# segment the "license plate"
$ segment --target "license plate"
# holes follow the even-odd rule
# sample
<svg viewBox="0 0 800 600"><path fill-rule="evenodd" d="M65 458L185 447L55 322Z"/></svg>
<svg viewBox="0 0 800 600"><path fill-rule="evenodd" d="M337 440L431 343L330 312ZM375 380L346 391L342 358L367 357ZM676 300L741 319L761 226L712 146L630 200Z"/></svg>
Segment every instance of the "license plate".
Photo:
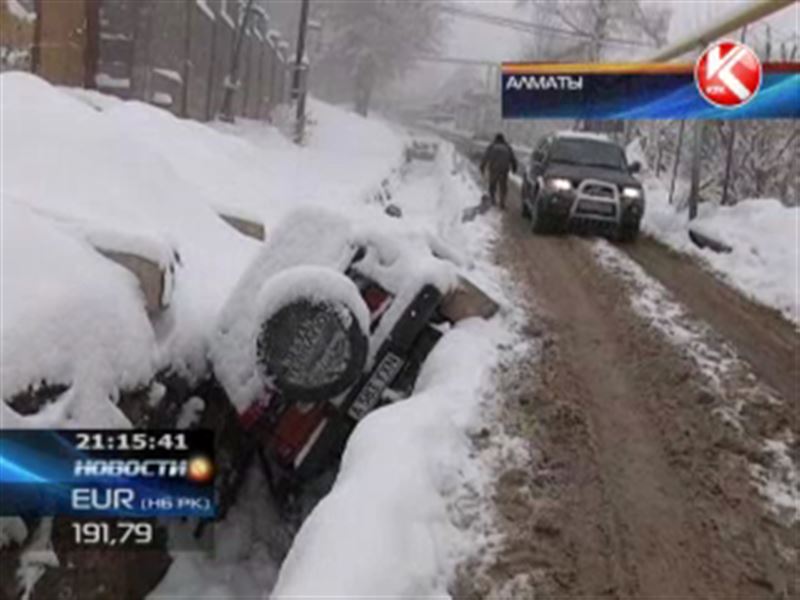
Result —
<svg viewBox="0 0 800 600"><path fill-rule="evenodd" d="M616 212L616 208L614 204L604 202L586 201L581 201L579 205L579 212L583 213L603 215L604 216L614 216Z"/></svg>
<svg viewBox="0 0 800 600"><path fill-rule="evenodd" d="M348 410L348 414L354 419L359 420L372 410L378 402L383 391L396 378L403 366L405 361L398 355L388 352L382 359Z"/></svg>

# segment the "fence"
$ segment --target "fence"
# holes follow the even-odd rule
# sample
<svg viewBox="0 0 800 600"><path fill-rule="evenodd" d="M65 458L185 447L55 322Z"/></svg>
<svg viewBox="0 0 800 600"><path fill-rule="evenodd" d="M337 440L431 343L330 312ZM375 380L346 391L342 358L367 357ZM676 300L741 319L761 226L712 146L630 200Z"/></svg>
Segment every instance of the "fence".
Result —
<svg viewBox="0 0 800 600"><path fill-rule="evenodd" d="M15 0L30 5L33 35L21 38L17 48L8 48L4 37L4 56L31 56L31 60L3 66L17 68L28 68L54 83L89 87L127 99L136 99L159 105L179 116L203 121L212 119L219 111L231 64L237 32L244 8L242 2L231 0L190 0L172 1L150 0L50 0ZM275 107L288 100L291 65L288 55L288 45L277 30L270 28L270 19L265 11L258 9L249 17L240 55L239 78L234 105L236 115L256 119L269 118ZM1 14L4 31L31 27L31 23L22 23L19 16L7 11Z"/></svg>

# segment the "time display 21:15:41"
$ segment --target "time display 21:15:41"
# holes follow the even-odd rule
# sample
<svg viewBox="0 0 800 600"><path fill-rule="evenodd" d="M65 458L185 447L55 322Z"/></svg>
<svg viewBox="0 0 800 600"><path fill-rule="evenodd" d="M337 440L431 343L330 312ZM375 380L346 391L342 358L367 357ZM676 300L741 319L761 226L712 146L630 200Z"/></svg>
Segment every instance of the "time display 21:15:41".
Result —
<svg viewBox="0 0 800 600"><path fill-rule="evenodd" d="M89 451L140 451L151 450L184 451L190 450L185 432L177 431L128 431L106 432L99 431L95 432L75 432L76 450Z"/></svg>

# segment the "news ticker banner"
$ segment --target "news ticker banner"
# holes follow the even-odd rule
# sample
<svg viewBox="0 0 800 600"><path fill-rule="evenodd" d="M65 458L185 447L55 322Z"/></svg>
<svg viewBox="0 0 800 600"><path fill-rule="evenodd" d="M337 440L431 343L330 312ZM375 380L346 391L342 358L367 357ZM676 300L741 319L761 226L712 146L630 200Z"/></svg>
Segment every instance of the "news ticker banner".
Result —
<svg viewBox="0 0 800 600"><path fill-rule="evenodd" d="M744 45L733 42L720 42L711 47L693 64L644 64L640 63L576 64L503 63L502 68L502 118L614 120L658 119L735 119L800 118L800 63L760 63L754 53Z"/></svg>
<svg viewBox="0 0 800 600"><path fill-rule="evenodd" d="M215 516L213 432L204 430L27 430L0 429L0 515L29 517L58 516L110 518L190 517L211 518Z"/></svg>

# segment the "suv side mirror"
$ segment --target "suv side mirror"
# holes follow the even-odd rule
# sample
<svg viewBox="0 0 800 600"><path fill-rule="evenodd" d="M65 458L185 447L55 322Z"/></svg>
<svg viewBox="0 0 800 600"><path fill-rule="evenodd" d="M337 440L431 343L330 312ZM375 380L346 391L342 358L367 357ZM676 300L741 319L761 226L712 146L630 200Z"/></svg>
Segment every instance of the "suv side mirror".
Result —
<svg viewBox="0 0 800 600"><path fill-rule="evenodd" d="M634 162L630 164L628 168L630 173L633 174L637 173L641 171L641 163L637 161L634 161Z"/></svg>

